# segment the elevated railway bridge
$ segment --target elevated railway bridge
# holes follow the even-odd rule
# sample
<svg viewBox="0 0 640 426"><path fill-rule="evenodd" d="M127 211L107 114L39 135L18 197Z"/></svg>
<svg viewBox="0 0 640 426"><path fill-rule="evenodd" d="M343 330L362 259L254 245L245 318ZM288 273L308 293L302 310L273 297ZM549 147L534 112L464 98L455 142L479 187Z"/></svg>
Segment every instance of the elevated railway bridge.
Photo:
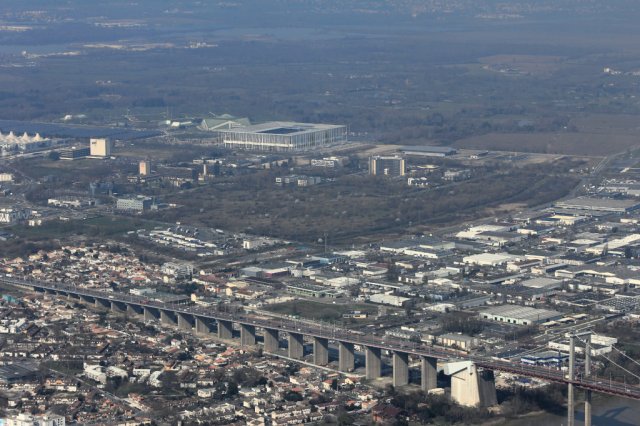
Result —
<svg viewBox="0 0 640 426"><path fill-rule="evenodd" d="M375 379L382 376L382 354L390 353L394 387L409 384L409 359L420 362L420 380L422 389L427 391L437 386L437 361L457 362L466 361L483 371L500 371L562 384L595 392L640 400L640 385L587 375L568 374L556 368L529 365L501 360L486 356L479 356L460 351L421 344L387 336L381 337L323 325L284 319L267 318L259 315L224 311L194 305L164 303L151 300L147 297L114 292L100 291L63 283L55 283L20 279L6 276L0 276L0 284L15 286L31 291L37 291L77 300L116 312L138 317L142 320L158 322L200 335L215 335L222 339L234 339L234 329L239 329L240 344L244 346L254 346L258 344L257 336L261 334L264 352L277 354L280 349L281 337L287 339L287 354L289 358L303 360L305 340L313 343L313 362L322 367L329 363L329 341L338 346L338 369L345 372L353 371L355 367L356 352L364 353L366 379Z"/></svg>

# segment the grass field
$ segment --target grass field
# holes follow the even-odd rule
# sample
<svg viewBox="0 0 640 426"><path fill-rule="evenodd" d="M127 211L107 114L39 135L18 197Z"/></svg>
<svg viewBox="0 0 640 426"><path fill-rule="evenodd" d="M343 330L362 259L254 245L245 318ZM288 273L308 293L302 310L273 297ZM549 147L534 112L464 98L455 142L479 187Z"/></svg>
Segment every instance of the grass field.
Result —
<svg viewBox="0 0 640 426"><path fill-rule="evenodd" d="M91 218L84 220L72 220L67 222L59 221L49 221L38 227L32 227L20 226L12 229L13 233L22 238L37 240L63 238L78 235L109 237L125 233L129 231L143 228L150 229L159 224L138 218L98 216L100 217Z"/></svg>
<svg viewBox="0 0 640 426"><path fill-rule="evenodd" d="M277 304L266 307L266 310L280 314L297 316L308 319L312 319L326 321L339 321L343 320L342 315L351 311L362 311L375 315L377 312L377 307L371 305L361 304L338 304L317 302L308 300L297 300L293 301Z"/></svg>
<svg viewBox="0 0 640 426"><path fill-rule="evenodd" d="M640 144L640 140L637 135L640 128L640 116L624 114L619 115L609 114L586 114L588 115L573 117L569 123L570 131L523 133L492 133L464 138L457 141L452 145L459 148L528 152L589 156L604 156L631 148Z"/></svg>

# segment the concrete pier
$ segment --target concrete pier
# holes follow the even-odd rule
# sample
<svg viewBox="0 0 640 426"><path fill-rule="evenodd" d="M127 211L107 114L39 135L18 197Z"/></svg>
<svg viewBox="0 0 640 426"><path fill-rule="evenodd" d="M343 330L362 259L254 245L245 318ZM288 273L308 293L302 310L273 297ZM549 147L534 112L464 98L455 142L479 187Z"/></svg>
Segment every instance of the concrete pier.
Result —
<svg viewBox="0 0 640 426"><path fill-rule="evenodd" d="M328 364L329 360L328 339L324 338L314 337L313 342L313 362L317 365L324 366Z"/></svg>
<svg viewBox="0 0 640 426"><path fill-rule="evenodd" d="M110 304L110 308L112 312L117 313L123 314L127 312L127 308L125 304L120 302L111 301Z"/></svg>
<svg viewBox="0 0 640 426"><path fill-rule="evenodd" d="M95 298L94 300L94 304L96 308L111 309L111 304L109 300L107 300L99 298Z"/></svg>
<svg viewBox="0 0 640 426"><path fill-rule="evenodd" d="M399 352L393 351L393 386L398 387L407 385L409 382L409 367L408 354L403 352Z"/></svg>
<svg viewBox="0 0 640 426"><path fill-rule="evenodd" d="M433 389L437 387L437 358L421 357L421 387L423 391L427 391Z"/></svg>
<svg viewBox="0 0 640 426"><path fill-rule="evenodd" d="M302 334L294 333L289 333L288 342L288 356L293 359L302 359L304 354L304 337Z"/></svg>
<svg viewBox="0 0 640 426"><path fill-rule="evenodd" d="M195 330L196 334L205 335L206 335L210 334L212 329L210 321L212 320L208 319L207 319L199 317L195 317Z"/></svg>
<svg viewBox="0 0 640 426"><path fill-rule="evenodd" d="M444 373L451 376L451 396L454 401L461 405L473 407L488 407L497 404L497 398L493 371L487 370L479 370L473 362L469 361L462 361L447 364L444 369Z"/></svg>
<svg viewBox="0 0 640 426"><path fill-rule="evenodd" d="M255 326L246 324L240 324L240 338L242 346L256 346L256 333Z"/></svg>
<svg viewBox="0 0 640 426"><path fill-rule="evenodd" d="M85 296L81 295L80 294L79 299L82 301L86 303L93 304L95 304L97 300L89 296Z"/></svg>
<svg viewBox="0 0 640 426"><path fill-rule="evenodd" d="M278 330L274 329L270 329L264 328L264 346L263 351L269 353L276 353L279 348L279 334Z"/></svg>
<svg viewBox="0 0 640 426"><path fill-rule="evenodd" d="M170 311L160 310L160 320L161 324L171 326L177 326L178 324L178 320L175 313Z"/></svg>
<svg viewBox="0 0 640 426"><path fill-rule="evenodd" d="M343 342L339 342L339 370L345 372L350 372L354 370L355 366L355 358L354 345L351 343Z"/></svg>
<svg viewBox="0 0 640 426"><path fill-rule="evenodd" d="M143 310L144 321L147 322L154 322L159 320L160 316L160 314L158 310L152 308L148 308L144 307Z"/></svg>
<svg viewBox="0 0 640 426"><path fill-rule="evenodd" d="M381 377L381 349L374 347L365 347L366 379L372 380Z"/></svg>
<svg viewBox="0 0 640 426"><path fill-rule="evenodd" d="M127 315L132 316L143 316L144 314L144 309L134 305L128 304L127 303L126 308Z"/></svg>
<svg viewBox="0 0 640 426"><path fill-rule="evenodd" d="M176 313L177 319L178 328L181 330L188 331L192 331L194 326L193 321L194 321L192 316L179 313Z"/></svg>
<svg viewBox="0 0 640 426"><path fill-rule="evenodd" d="M229 340L233 338L233 323L230 321L223 320L219 320L217 321L218 333L218 338L223 339Z"/></svg>

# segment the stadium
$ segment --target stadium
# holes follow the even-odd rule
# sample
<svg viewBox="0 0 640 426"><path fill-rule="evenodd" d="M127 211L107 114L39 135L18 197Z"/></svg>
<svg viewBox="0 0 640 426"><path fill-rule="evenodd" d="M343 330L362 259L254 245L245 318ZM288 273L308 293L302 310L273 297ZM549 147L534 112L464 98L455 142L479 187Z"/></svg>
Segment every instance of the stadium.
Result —
<svg viewBox="0 0 640 426"><path fill-rule="evenodd" d="M226 130L220 130L220 135L226 148L260 151L285 152L295 151L299 152L308 151L335 145L347 143L347 127L342 125L317 124L286 122L270 122Z"/></svg>

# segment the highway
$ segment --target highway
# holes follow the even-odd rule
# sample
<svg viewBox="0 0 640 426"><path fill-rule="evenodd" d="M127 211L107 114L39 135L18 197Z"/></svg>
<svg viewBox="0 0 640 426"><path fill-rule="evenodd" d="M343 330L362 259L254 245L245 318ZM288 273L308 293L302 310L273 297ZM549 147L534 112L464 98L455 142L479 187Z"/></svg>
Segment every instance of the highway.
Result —
<svg viewBox="0 0 640 426"><path fill-rule="evenodd" d="M129 304L137 307L168 311L188 316L217 321L224 321L307 336L320 338L380 349L386 351L406 353L416 357L436 358L447 361L473 361L477 366L487 369L506 372L539 379L551 382L569 384L570 380L566 377L564 372L551 367L531 366L515 362L509 362L485 356L478 356L455 350L436 347L386 336L375 336L334 327L284 319L280 320L268 319L250 314L226 312L198 306L163 303L149 300L145 297L126 294L93 290L67 284L25 280L0 275L0 284L25 287L41 291L49 291L63 294L88 297L106 302ZM640 400L640 386L636 384L623 383L593 376L588 378L578 377L571 383L578 387L602 393Z"/></svg>

